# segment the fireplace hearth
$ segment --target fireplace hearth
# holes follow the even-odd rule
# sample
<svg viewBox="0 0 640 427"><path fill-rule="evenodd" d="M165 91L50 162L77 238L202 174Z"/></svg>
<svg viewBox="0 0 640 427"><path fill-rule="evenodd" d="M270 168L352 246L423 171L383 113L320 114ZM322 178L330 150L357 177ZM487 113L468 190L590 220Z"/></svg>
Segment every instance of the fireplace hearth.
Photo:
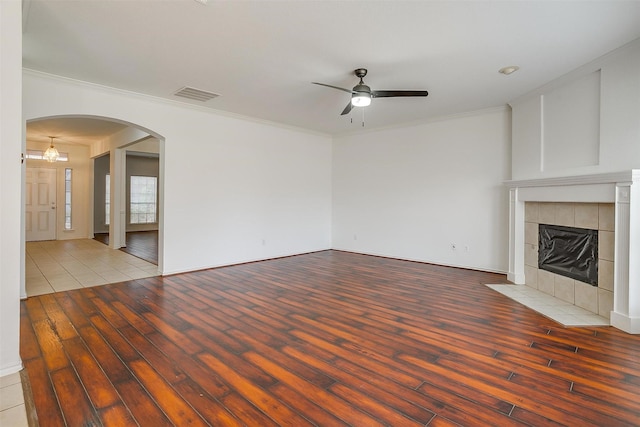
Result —
<svg viewBox="0 0 640 427"><path fill-rule="evenodd" d="M640 258L640 169L627 171L562 177L548 177L504 182L509 189L510 216L509 231L509 266L508 279L515 284L524 284L554 297L573 304L610 319L611 325L629 333L640 334L640 268L640 264L634 261ZM598 230L598 286L538 268L539 224L545 224ZM597 224L593 222L597 211Z"/></svg>

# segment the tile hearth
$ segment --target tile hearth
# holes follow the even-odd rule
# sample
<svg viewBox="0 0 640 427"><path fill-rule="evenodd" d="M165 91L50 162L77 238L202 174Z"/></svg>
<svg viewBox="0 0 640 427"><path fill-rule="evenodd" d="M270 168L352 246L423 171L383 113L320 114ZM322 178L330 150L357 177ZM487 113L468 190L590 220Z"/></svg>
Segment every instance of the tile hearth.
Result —
<svg viewBox="0 0 640 427"><path fill-rule="evenodd" d="M575 326L610 326L609 320L601 316L565 301L559 299L525 285L512 285L498 284L500 285L487 284L488 287L514 300L567 327Z"/></svg>

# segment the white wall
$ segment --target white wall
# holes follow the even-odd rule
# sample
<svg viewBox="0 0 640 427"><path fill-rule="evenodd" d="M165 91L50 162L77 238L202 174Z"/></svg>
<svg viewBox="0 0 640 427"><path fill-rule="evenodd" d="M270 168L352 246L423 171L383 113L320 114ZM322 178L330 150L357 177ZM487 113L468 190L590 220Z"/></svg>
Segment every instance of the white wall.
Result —
<svg viewBox="0 0 640 427"><path fill-rule="evenodd" d="M32 168L43 168L56 169L56 202L57 206L56 229L56 240L84 239L91 237L90 222L93 210L91 194L93 178L93 160L89 159L89 146L60 143L54 141L54 145L59 152L66 152L69 156L69 161L50 163L44 160L26 160L26 166ZM66 168L72 168L72 230L64 230L65 184L65 178L64 173ZM46 143L39 143L27 141L27 148L44 151L50 145Z"/></svg>
<svg viewBox="0 0 640 427"><path fill-rule="evenodd" d="M23 127L21 117L22 89L22 53L21 0L2 0L0 4L0 94L0 189L2 201L0 208L0 377L16 372L22 368L19 352L20 294L24 278L24 260L22 239L24 235L22 223L22 192L20 181L23 171L19 157L23 148Z"/></svg>
<svg viewBox="0 0 640 427"><path fill-rule="evenodd" d="M510 113L507 108L478 112L411 127L392 129L339 138L334 141L334 168L333 246L337 249L478 269L503 272L507 270L508 218L508 200L503 181L510 178ZM451 250L451 243L456 243L456 250Z"/></svg>
<svg viewBox="0 0 640 427"><path fill-rule="evenodd" d="M164 138L164 225L163 273L167 274L331 248L331 138L306 132L214 113L180 104L26 71L24 75L24 105L25 119L61 115L88 115L113 118L135 124Z"/></svg>
<svg viewBox="0 0 640 427"><path fill-rule="evenodd" d="M640 39L629 44L513 101L513 154L512 167L514 180L580 175L621 171L640 168Z"/></svg>

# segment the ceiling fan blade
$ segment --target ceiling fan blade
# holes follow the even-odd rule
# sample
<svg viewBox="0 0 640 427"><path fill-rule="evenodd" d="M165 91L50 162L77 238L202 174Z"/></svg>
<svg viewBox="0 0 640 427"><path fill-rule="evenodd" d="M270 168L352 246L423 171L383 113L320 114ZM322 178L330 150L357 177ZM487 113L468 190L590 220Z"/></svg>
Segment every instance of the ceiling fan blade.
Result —
<svg viewBox="0 0 640 427"><path fill-rule="evenodd" d="M391 97L424 97L428 96L428 92L424 91L416 90L418 91L410 90L382 90L378 91L372 91L371 94L372 98Z"/></svg>
<svg viewBox="0 0 640 427"><path fill-rule="evenodd" d="M341 115L345 115L349 113L352 110L353 106L351 102L351 100L342 112Z"/></svg>
<svg viewBox="0 0 640 427"><path fill-rule="evenodd" d="M354 93L351 89L347 89L331 85L322 83L314 82L311 83L314 84L327 87L332 88L343 91L349 93Z"/></svg>

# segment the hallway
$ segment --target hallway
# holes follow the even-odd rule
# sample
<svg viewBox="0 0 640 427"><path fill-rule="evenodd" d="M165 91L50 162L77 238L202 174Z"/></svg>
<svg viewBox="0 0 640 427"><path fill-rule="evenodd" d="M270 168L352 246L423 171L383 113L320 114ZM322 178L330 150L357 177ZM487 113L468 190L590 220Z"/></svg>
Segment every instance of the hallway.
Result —
<svg viewBox="0 0 640 427"><path fill-rule="evenodd" d="M147 261L156 265L158 264L158 230L153 231L126 232L126 236L125 246L119 249L119 250ZM109 244L109 233L95 233L94 239L106 245Z"/></svg>
<svg viewBox="0 0 640 427"><path fill-rule="evenodd" d="M96 240L86 239L70 240L27 242L25 267L26 273L26 291L28 297L82 288L149 277L158 275L158 267L151 263L121 251L112 249Z"/></svg>

